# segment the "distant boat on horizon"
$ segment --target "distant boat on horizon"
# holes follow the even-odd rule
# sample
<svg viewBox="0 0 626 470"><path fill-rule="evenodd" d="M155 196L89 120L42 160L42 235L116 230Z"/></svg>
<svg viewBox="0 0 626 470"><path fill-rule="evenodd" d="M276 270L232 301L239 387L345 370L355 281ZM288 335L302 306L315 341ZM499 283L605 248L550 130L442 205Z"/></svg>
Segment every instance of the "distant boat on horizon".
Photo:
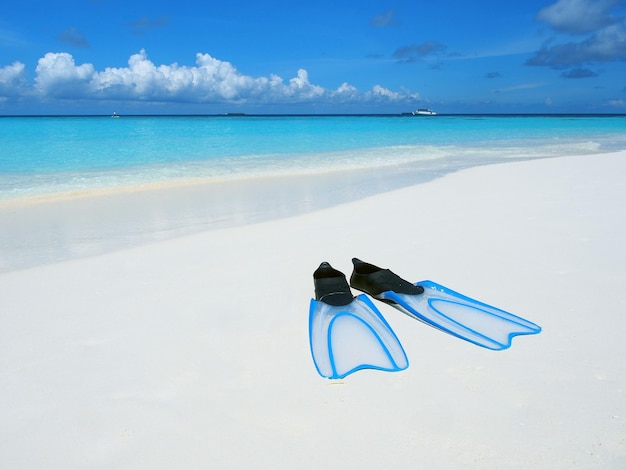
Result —
<svg viewBox="0 0 626 470"><path fill-rule="evenodd" d="M113 115L112 113L111 118L120 118L120 116L117 112L113 112Z"/></svg>
<svg viewBox="0 0 626 470"><path fill-rule="evenodd" d="M436 112L430 109L421 108L411 112L402 112L401 115L404 116L436 116L437 114Z"/></svg>
<svg viewBox="0 0 626 470"><path fill-rule="evenodd" d="M434 111L430 109L419 109L417 110L412 112L412 115L415 116L434 116L438 114Z"/></svg>

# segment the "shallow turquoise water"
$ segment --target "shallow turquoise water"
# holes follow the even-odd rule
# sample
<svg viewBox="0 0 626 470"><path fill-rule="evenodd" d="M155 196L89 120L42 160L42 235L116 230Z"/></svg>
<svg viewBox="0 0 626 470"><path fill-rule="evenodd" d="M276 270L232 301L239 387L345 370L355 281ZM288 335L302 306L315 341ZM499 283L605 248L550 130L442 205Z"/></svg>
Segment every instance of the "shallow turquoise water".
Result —
<svg viewBox="0 0 626 470"><path fill-rule="evenodd" d="M405 165L426 171L439 167L449 171L465 167L512 160L605 152L626 149L626 116L445 116L429 117L371 116L201 116L148 117L139 116L114 119L107 117L0 117L0 200L69 191L126 186L193 178L229 179L269 175L318 173L336 169L371 168Z"/></svg>
<svg viewBox="0 0 626 470"><path fill-rule="evenodd" d="M429 180L463 168L501 162L626 150L626 117L544 117L444 116L416 118L394 116L166 117L123 117L116 119L105 117L74 117L0 118L0 257L0 272L92 255L203 231L242 225L300 214ZM82 193L104 188L110 197L62 199L59 203L11 204L22 198L47 196L68 192ZM224 184L183 185L173 190L119 192L113 190L153 183L165 184L193 178ZM265 178L276 175L288 178Z"/></svg>

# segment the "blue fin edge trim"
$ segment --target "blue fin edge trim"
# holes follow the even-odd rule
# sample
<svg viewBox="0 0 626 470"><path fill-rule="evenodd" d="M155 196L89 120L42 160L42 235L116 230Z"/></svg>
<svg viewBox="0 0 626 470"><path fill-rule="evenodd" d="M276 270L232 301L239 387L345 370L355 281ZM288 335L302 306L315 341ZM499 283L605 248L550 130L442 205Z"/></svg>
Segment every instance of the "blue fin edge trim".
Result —
<svg viewBox="0 0 626 470"><path fill-rule="evenodd" d="M496 310L503 313L509 317L509 321L515 322L523 326L535 331L521 334L534 334L539 333L543 330L540 326L531 321L509 312L485 303L455 291L444 286L429 280L424 281L415 284L427 288L434 288L448 294L469 302L471 302L481 306Z"/></svg>
<svg viewBox="0 0 626 470"><path fill-rule="evenodd" d="M325 378L332 379L342 379L353 373L363 369L369 369L378 370L386 372L398 372L407 369L409 365L409 360L397 336L389 324L369 298L365 294L361 294L354 298L366 304L380 320L397 342L404 357L406 363L406 367L399 366L393 358L388 349L374 329L365 321L359 317L349 312L340 313L330 321L327 333L327 349L329 353L331 367L333 371L333 375L329 376L323 374L317 364L313 350L312 339L310 334L313 315L317 305L320 301L311 298L309 313L309 343L311 353L315 367L319 375ZM330 336L332 329L332 325L337 318L344 315L351 316L365 324L380 344L394 367L390 368L383 367L366 363L361 364L342 374L337 374L334 358L332 354L331 340ZM335 307L340 310L342 307Z"/></svg>
<svg viewBox="0 0 626 470"><path fill-rule="evenodd" d="M492 312L478 307L483 307L503 313L506 320L531 330L526 332L513 332L508 335L506 343L502 343L491 338L458 322L446 315L432 304L433 299L428 299L428 304L433 310L453 323L472 333L485 339L487 342L481 342L465 337L434 322L421 314L410 306L405 304L399 296L393 291L389 291L382 293L381 297L392 301L406 313L435 328L454 336L487 349L496 350L501 350L508 349L512 344L512 339L517 336L537 334L542 331L541 327L530 321L506 311L472 298L429 280L414 283L427 289L432 289L440 291L464 301L475 305L479 309L488 315L499 316ZM463 302L456 302L448 300L442 300L442 301L460 305L464 305Z"/></svg>

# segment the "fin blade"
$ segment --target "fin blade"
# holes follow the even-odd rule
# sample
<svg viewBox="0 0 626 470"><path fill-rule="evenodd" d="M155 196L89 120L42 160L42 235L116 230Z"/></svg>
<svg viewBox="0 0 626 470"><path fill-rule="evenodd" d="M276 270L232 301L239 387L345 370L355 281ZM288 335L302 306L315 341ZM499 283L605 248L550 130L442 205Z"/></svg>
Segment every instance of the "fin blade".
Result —
<svg viewBox="0 0 626 470"><path fill-rule="evenodd" d="M425 288L424 294L418 296L401 294L390 292L384 293L384 299L392 301L400 310L445 332L488 349L499 350L510 348L514 336L540 333L541 328L534 323L505 311L468 297L431 281L424 281L417 284Z"/></svg>
<svg viewBox="0 0 626 470"><path fill-rule="evenodd" d="M367 297L361 295L355 298L349 305L335 306L311 299L309 329L311 353L316 367L321 376L332 379L342 378L361 369L374 369L393 372L408 368L408 360L400 343L392 329Z"/></svg>

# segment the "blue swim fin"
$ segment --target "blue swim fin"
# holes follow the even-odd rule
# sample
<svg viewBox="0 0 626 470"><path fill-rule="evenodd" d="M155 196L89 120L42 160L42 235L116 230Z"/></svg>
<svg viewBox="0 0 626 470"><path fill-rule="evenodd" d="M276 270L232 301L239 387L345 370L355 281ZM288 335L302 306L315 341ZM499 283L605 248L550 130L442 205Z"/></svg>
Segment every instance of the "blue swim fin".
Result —
<svg viewBox="0 0 626 470"><path fill-rule="evenodd" d="M309 315L309 331L311 352L317 370L321 376L332 379L338 379L362 369L376 369L384 371L399 371L408 368L408 359L397 337L375 306L365 295L353 296L344 274L336 270L327 262L323 262L314 273L315 299L311 299Z"/></svg>
<svg viewBox="0 0 626 470"><path fill-rule="evenodd" d="M538 334L542 327L520 317L468 297L431 281L424 281L413 284L401 278L389 270L353 258L354 269L350 281L351 286L395 307L410 316L452 335L486 348L494 350L500 350L510 348L513 337L519 335Z"/></svg>

